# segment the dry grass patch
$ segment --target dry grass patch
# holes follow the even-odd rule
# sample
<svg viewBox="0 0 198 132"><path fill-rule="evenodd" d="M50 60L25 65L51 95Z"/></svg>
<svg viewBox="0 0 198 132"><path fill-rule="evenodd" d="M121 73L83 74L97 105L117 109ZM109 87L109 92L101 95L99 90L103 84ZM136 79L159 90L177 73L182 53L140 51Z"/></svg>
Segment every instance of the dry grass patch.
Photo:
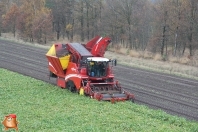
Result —
<svg viewBox="0 0 198 132"><path fill-rule="evenodd" d="M154 60L159 61L163 60L162 59L161 55L160 54L156 54L155 56L154 54Z"/></svg>
<svg viewBox="0 0 198 132"><path fill-rule="evenodd" d="M116 53L123 54L125 55L127 53L127 49L125 48L119 48L121 49L117 49Z"/></svg>
<svg viewBox="0 0 198 132"><path fill-rule="evenodd" d="M177 63L179 62L179 58L175 57L169 57L169 59L168 59L170 62Z"/></svg>
<svg viewBox="0 0 198 132"><path fill-rule="evenodd" d="M181 64L185 64L186 65L191 61L186 57L181 57L179 60L180 65Z"/></svg>
<svg viewBox="0 0 198 132"><path fill-rule="evenodd" d="M142 58L132 57L129 55L118 54L114 52L107 51L105 54L105 57L113 59L117 59L119 64L127 65L129 66L136 67L149 70L161 72L170 74L174 74L180 76L188 77L191 78L198 79L198 72L197 67L187 65L176 63L175 63L168 61L162 61L157 59L160 59L160 55L159 54L155 56L155 59L157 60L151 59L146 59Z"/></svg>
<svg viewBox="0 0 198 132"><path fill-rule="evenodd" d="M143 55L144 59L153 59L153 53L149 52L150 51L145 51L144 53L144 57Z"/></svg>
<svg viewBox="0 0 198 132"><path fill-rule="evenodd" d="M143 57L144 54L143 51L130 50L129 56L130 55L131 57L135 57L138 58Z"/></svg>
<svg viewBox="0 0 198 132"><path fill-rule="evenodd" d="M188 65L195 66L197 66L198 68L198 55L195 55L195 56L188 58L189 62Z"/></svg>

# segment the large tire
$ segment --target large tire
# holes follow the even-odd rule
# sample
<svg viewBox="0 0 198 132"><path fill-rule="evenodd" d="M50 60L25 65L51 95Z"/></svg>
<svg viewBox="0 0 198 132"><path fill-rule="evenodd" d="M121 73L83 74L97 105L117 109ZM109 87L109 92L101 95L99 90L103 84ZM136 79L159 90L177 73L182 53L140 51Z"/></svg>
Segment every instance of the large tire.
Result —
<svg viewBox="0 0 198 132"><path fill-rule="evenodd" d="M135 99L131 99L129 100L133 103L135 103Z"/></svg>
<svg viewBox="0 0 198 132"><path fill-rule="evenodd" d="M72 82L74 81L69 80L68 82L67 80L66 86L70 92L71 91L72 93L76 92L76 88L74 83Z"/></svg>
<svg viewBox="0 0 198 132"><path fill-rule="evenodd" d="M49 77L57 78L56 77L58 76L56 75L50 71L49 72Z"/></svg>

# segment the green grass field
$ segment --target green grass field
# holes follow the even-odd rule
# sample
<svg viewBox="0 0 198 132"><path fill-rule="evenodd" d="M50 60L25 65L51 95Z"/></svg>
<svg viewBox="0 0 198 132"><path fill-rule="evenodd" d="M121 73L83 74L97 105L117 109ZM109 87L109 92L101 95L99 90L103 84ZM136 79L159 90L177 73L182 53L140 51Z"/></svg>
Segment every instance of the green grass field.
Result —
<svg viewBox="0 0 198 132"><path fill-rule="evenodd" d="M138 105L127 101L125 102L120 102L113 104L109 102L100 102L86 97L71 93L65 89L62 89L44 82L28 77L12 72L8 71L4 69L0 69L0 121L3 121L5 115L15 113L17 116L19 132L81 132L87 132L91 131L96 132L162 132L198 132L198 122L187 121L183 118L181 118L169 115L159 110L152 110L147 107ZM3 124L0 124L0 131L4 129ZM16 131L13 129L11 129L7 132Z"/></svg>

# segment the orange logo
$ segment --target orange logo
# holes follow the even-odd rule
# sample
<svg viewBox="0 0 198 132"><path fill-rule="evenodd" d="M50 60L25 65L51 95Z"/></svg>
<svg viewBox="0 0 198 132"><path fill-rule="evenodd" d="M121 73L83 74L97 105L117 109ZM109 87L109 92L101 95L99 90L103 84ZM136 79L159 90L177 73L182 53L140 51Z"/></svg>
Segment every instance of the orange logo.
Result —
<svg viewBox="0 0 198 132"><path fill-rule="evenodd" d="M5 117L2 123L4 126L5 127L4 130L7 130L13 128L17 131L18 131L17 123L18 125L18 123L16 119L16 115L14 114L10 114L6 116Z"/></svg>

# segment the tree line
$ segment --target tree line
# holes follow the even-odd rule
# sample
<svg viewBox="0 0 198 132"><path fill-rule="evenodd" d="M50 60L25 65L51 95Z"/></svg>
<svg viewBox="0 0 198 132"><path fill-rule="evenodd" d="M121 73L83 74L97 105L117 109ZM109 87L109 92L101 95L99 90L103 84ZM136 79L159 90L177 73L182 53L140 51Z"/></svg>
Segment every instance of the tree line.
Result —
<svg viewBox="0 0 198 132"><path fill-rule="evenodd" d="M145 50L155 53L159 53L163 56L170 54L177 56L183 56L186 51L189 53L189 56L193 56L198 47L197 41L198 37L198 0L0 0L0 26L0 34L6 32L12 32L14 36L17 34L22 38L31 42L46 43L51 40L55 39L66 38L73 41L76 36L83 42L88 40L97 35L112 37L112 46L121 46L130 49L146 51Z"/></svg>

